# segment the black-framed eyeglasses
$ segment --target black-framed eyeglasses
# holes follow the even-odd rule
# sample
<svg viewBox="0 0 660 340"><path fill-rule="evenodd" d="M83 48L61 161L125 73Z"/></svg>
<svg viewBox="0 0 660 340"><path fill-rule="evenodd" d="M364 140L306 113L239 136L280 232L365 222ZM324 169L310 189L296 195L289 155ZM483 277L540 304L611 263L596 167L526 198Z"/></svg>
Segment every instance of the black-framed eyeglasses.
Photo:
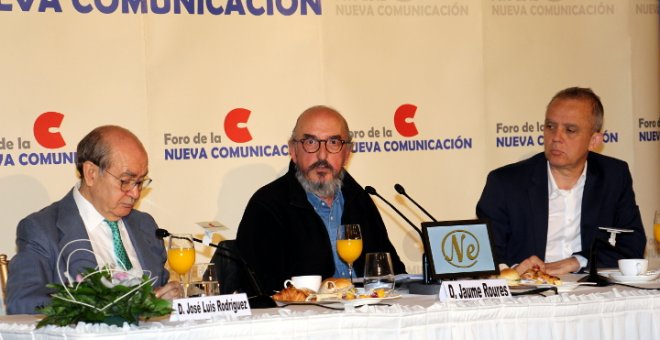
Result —
<svg viewBox="0 0 660 340"><path fill-rule="evenodd" d="M304 151L308 153L313 153L317 152L320 148L320 143L325 143L325 147L328 153L336 153L340 152L345 144L350 144L350 142L337 138L333 138L322 140L317 139L313 138L304 138L299 140L293 139L293 141L302 145Z"/></svg>
<svg viewBox="0 0 660 340"><path fill-rule="evenodd" d="M120 190L125 193L130 191L137 186L138 191L142 191L142 190L150 185L153 179L146 177L139 179L123 179L113 174L106 170L103 171L119 181L120 181Z"/></svg>

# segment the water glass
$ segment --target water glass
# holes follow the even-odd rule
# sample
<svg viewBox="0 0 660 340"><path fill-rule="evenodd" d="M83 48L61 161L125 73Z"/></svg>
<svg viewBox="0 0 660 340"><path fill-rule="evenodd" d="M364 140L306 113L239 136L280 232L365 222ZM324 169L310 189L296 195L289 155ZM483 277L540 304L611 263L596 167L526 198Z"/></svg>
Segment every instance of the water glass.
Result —
<svg viewBox="0 0 660 340"><path fill-rule="evenodd" d="M365 292L372 296L377 289L382 289L382 293L385 297L394 289L395 279L391 257L388 252L378 252L374 253L367 253L365 258L364 283Z"/></svg>
<svg viewBox="0 0 660 340"><path fill-rule="evenodd" d="M216 267L214 263L199 263L192 266L190 274L190 286L188 290L188 297L214 296L220 295L220 284L218 280L218 275Z"/></svg>

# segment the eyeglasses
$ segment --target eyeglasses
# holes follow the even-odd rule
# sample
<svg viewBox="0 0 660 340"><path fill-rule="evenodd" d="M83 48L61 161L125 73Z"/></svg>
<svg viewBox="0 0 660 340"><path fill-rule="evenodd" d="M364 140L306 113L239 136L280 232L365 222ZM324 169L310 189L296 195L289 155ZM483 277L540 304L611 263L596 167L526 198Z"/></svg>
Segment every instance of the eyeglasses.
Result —
<svg viewBox="0 0 660 340"><path fill-rule="evenodd" d="M145 177L139 180L135 179L122 179L106 170L102 170L106 173L110 175L114 178L120 181L120 190L125 193L130 191L137 186L138 191L142 191L145 188L149 186L152 181L152 179Z"/></svg>
<svg viewBox="0 0 660 340"><path fill-rule="evenodd" d="M332 138L323 140L312 138L304 138L299 140L293 139L294 142L301 144L304 150L308 153L313 153L317 152L320 148L320 143L325 143L325 147L328 153L336 153L340 152L345 144L350 144L350 142L340 139L336 138Z"/></svg>

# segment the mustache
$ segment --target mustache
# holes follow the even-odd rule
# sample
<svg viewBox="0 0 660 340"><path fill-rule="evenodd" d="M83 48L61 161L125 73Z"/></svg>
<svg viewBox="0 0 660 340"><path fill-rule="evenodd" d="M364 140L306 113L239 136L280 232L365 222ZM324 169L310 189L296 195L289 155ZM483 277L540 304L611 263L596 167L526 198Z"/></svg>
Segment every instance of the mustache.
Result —
<svg viewBox="0 0 660 340"><path fill-rule="evenodd" d="M330 164L325 160L318 160L318 161L314 163L309 167L308 171L314 170L314 169L322 167L330 169L332 171L334 171L334 169L331 164Z"/></svg>

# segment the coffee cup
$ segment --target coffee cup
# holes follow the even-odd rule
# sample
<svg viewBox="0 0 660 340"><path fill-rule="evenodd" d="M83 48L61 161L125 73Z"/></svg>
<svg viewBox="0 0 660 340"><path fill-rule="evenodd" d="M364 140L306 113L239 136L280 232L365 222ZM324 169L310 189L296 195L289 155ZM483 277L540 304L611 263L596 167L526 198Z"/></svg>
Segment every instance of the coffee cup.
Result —
<svg viewBox="0 0 660 340"><path fill-rule="evenodd" d="M646 274L648 269L648 259L622 259L618 261L618 265L619 269L624 276L638 276Z"/></svg>
<svg viewBox="0 0 660 340"><path fill-rule="evenodd" d="M295 287L301 289L299 288L304 288L309 289L315 292L317 292L320 287L323 278L319 275L307 275L303 276L294 276L284 282L284 288L287 288L290 283Z"/></svg>

